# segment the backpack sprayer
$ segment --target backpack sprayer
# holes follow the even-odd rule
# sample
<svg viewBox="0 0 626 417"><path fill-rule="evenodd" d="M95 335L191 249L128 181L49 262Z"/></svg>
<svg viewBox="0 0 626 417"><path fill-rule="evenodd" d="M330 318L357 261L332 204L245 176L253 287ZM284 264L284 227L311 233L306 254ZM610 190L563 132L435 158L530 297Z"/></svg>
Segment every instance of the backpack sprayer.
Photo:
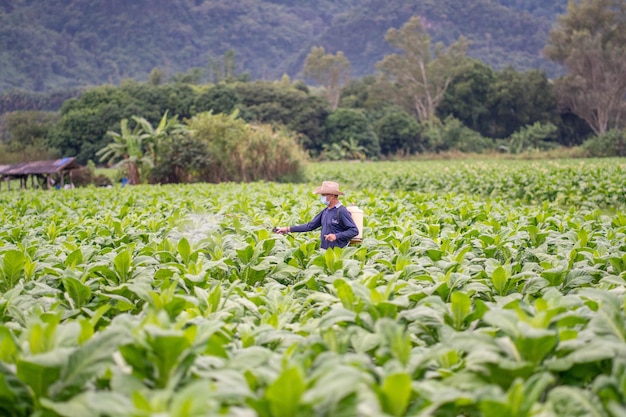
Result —
<svg viewBox="0 0 626 417"><path fill-rule="evenodd" d="M348 211L351 215L353 220L357 227L359 232L357 236L356 236L350 240L350 244L354 245L358 244L362 242L363 234L363 226L364 212L355 205L351 205L346 207Z"/></svg>

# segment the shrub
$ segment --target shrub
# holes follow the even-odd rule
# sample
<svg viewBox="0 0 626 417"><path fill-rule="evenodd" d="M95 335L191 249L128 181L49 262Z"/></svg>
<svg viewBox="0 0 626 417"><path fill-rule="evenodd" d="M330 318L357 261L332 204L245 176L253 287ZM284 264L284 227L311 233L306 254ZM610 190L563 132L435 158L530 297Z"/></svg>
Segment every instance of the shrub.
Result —
<svg viewBox="0 0 626 417"><path fill-rule="evenodd" d="M423 150L421 127L417 121L403 110L399 108L389 107L384 113L374 124L375 131L379 139L381 151L382 155L391 155L399 152L412 153Z"/></svg>
<svg viewBox="0 0 626 417"><path fill-rule="evenodd" d="M90 160L86 166L80 168L73 171L71 175L71 181L75 187L83 187L91 185L95 185L101 187L112 185L112 182L110 178L103 174L96 174L95 164Z"/></svg>
<svg viewBox="0 0 626 417"><path fill-rule="evenodd" d="M206 145L211 162L203 172L202 179L211 182L233 181L242 182L263 180L270 181L289 181L303 178L304 164L307 158L303 150L299 147L295 133L289 131L285 128L275 128L266 124L250 125L243 120L237 118L239 112L235 111L232 115L203 113L197 115L189 121L190 132L193 138L203 141Z"/></svg>
<svg viewBox="0 0 626 417"><path fill-rule="evenodd" d="M588 155L592 157L606 157L617 156L622 157L626 156L626 130L620 130L614 129L604 133L604 134L593 137L584 142L582 146Z"/></svg>
<svg viewBox="0 0 626 417"><path fill-rule="evenodd" d="M111 179L107 176L103 174L99 174L95 176L93 180L93 184L99 187L103 187L112 185L112 183Z"/></svg>
<svg viewBox="0 0 626 417"><path fill-rule="evenodd" d="M217 84L200 94L195 101L195 111L198 112L212 111L214 113L231 113L236 107L239 104L240 100L233 87L223 84Z"/></svg>
<svg viewBox="0 0 626 417"><path fill-rule="evenodd" d="M551 123L543 123L537 122L533 124L525 126L511 135L506 146L506 149L509 153L518 154L526 150L539 150L543 151L552 149L558 146L558 143L552 141L557 137L558 129L556 126Z"/></svg>
<svg viewBox="0 0 626 417"><path fill-rule="evenodd" d="M155 165L151 171L151 183L189 183L201 181L205 172L209 169L211 161L211 156L206 141L195 138L188 134L177 134L175 135L170 135L163 139L159 145L159 156Z"/></svg>
<svg viewBox="0 0 626 417"><path fill-rule="evenodd" d="M246 158L248 162L248 175L255 180L262 180L285 182L297 182L304 180L304 165L307 159L305 152L298 146L295 134L284 127L276 128L266 124L249 125L249 140L247 144Z"/></svg>
<svg viewBox="0 0 626 417"><path fill-rule="evenodd" d="M327 118L326 122L328 137L327 148L335 144L350 143L351 140L356 141L357 145L363 147L366 157L376 159L380 154L380 147L379 140L364 112L358 109L339 108Z"/></svg>
<svg viewBox="0 0 626 417"><path fill-rule="evenodd" d="M492 140L484 137L479 133L467 127L459 120L449 115L443 122L434 120L427 124L424 134L427 140L429 150L436 152L446 151L454 149L463 152L468 152L481 153L487 150L492 149L494 145Z"/></svg>
<svg viewBox="0 0 626 417"><path fill-rule="evenodd" d="M93 171L88 167L83 167L72 171L71 175L72 179L72 182L75 186L80 187L87 186L93 183L95 177Z"/></svg>

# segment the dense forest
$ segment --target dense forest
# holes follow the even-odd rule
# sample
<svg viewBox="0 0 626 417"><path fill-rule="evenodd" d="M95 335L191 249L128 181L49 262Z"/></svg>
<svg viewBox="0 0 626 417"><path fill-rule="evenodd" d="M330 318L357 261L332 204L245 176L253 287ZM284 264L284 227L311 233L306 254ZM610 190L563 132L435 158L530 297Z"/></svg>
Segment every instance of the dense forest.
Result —
<svg viewBox="0 0 626 417"><path fill-rule="evenodd" d="M551 76L558 74L561 68L542 57L541 51L557 15L565 11L566 0L546 2L539 0L421 0L209 0L70 0L0 0L0 92L16 89L43 91L108 83L117 84L124 79L146 80L152 69L160 68L169 76L196 70L208 83L220 77L215 66L229 50L236 54L237 72L255 79L275 80L286 74L293 78L300 78L304 60L312 46L323 46L330 54L341 50L350 61L352 75L358 77L375 73L375 62L392 51L384 37L388 28L399 27L414 15L421 16L434 40L448 44L463 34L470 42L468 55L481 60L495 69L511 66L518 70L543 69Z"/></svg>

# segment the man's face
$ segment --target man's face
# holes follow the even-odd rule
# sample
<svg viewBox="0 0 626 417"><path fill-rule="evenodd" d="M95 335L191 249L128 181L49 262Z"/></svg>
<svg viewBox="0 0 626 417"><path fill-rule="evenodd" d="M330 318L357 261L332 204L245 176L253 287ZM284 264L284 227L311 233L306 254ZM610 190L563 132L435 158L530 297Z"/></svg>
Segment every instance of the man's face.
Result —
<svg viewBox="0 0 626 417"><path fill-rule="evenodd" d="M330 204L331 201L333 197L333 195L329 194L321 194L322 199L322 203L326 204L326 205Z"/></svg>

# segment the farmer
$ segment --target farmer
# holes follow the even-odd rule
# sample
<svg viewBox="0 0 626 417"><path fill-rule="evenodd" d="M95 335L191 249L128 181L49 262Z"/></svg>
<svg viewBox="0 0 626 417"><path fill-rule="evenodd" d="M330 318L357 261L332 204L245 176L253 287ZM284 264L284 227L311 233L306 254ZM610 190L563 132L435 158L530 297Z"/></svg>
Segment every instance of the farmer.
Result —
<svg viewBox="0 0 626 417"><path fill-rule="evenodd" d="M282 234L293 232L306 232L321 228L321 248L324 249L335 247L343 247L347 246L351 239L358 235L359 231L351 216L350 212L342 204L338 199L339 195L345 195L339 189L339 184L331 181L323 181L322 185L314 190L313 193L321 195L320 200L326 207L308 223L295 226L279 227L275 229L276 232Z"/></svg>

